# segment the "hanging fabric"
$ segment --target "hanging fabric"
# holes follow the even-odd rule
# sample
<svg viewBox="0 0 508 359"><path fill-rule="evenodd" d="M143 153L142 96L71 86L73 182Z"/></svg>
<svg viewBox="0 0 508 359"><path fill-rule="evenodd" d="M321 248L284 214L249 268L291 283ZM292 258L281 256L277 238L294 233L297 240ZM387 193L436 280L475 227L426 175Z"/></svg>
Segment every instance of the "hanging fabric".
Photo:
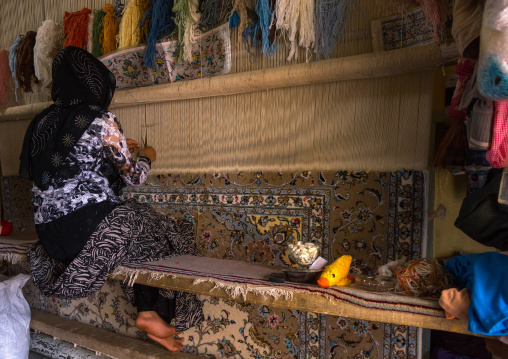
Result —
<svg viewBox="0 0 508 359"><path fill-rule="evenodd" d="M49 19L44 21L38 29L34 49L34 72L36 77L40 80L42 88L47 89L51 88L52 76L52 64L53 60L57 54L63 47L63 30L62 26L57 24L52 20Z"/></svg>
<svg viewBox="0 0 508 359"><path fill-rule="evenodd" d="M119 23L118 19L115 14L114 10L115 10L114 6L110 4L105 4L103 10L105 13L103 20L103 29L101 38L102 50L104 55L113 51L117 48L117 44L116 37L118 33L119 29Z"/></svg>
<svg viewBox="0 0 508 359"><path fill-rule="evenodd" d="M35 77L34 62L34 47L37 33L33 31L29 31L23 36L21 36L21 40L17 48L16 55L16 77L20 85L24 92L33 92L32 86L32 82L39 83L38 79Z"/></svg>
<svg viewBox="0 0 508 359"><path fill-rule="evenodd" d="M150 4L150 0L130 0L125 7L123 11L123 15L119 27L119 49L128 46L137 45L145 41L146 37L148 22L142 30L139 25L143 16L146 12Z"/></svg>
<svg viewBox="0 0 508 359"><path fill-rule="evenodd" d="M80 11L71 13L65 12L63 24L64 34L64 47L71 46L75 46L84 49L86 49L88 42L88 28L89 16L92 10L85 8Z"/></svg>

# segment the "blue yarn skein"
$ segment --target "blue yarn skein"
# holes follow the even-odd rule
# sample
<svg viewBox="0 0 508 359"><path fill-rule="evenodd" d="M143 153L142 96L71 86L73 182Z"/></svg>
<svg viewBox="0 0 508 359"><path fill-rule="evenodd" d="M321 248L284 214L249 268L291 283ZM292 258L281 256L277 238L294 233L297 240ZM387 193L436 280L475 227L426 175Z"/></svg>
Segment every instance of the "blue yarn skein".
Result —
<svg viewBox="0 0 508 359"><path fill-rule="evenodd" d="M495 101L503 101L508 99L508 76L501 71L498 65L499 58L498 55L492 54L488 57L487 64L480 64L477 77L479 91L484 96Z"/></svg>
<svg viewBox="0 0 508 359"><path fill-rule="evenodd" d="M338 42L338 39L343 37L345 35L346 23L351 14L351 4L353 0L332 1L328 0L316 0L315 9L315 47L316 57L318 60L322 57L326 59L329 59Z"/></svg>
<svg viewBox="0 0 508 359"><path fill-rule="evenodd" d="M149 20L149 26L147 38L147 47L144 56L144 65L150 68L153 66L156 52L156 42L165 36L170 35L175 31L176 27L174 20L175 15L172 10L174 4L174 0L152 0L148 9L144 15L140 23L140 29L145 22Z"/></svg>
<svg viewBox="0 0 508 359"><path fill-rule="evenodd" d="M276 52L277 46L275 40L271 46L270 43L269 37L270 33L270 26L272 23L272 16L273 11L270 5L270 0L256 0L256 12L259 18L256 30L255 29L254 34L256 34L259 27L262 33L262 53L268 56L272 55ZM256 46L256 36L254 36L253 41L253 46Z"/></svg>
<svg viewBox="0 0 508 359"><path fill-rule="evenodd" d="M19 84L16 77L16 52L18 47L21 40L21 37L17 37L14 41L10 48L9 53L9 65L14 83L15 87L15 94L16 102L18 101L17 90L19 86Z"/></svg>

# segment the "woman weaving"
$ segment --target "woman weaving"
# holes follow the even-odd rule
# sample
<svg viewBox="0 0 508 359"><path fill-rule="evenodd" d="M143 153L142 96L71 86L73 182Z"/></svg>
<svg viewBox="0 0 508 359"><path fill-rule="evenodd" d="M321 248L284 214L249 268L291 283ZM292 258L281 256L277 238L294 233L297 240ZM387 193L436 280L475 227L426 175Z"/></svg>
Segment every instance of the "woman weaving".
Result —
<svg viewBox="0 0 508 359"><path fill-rule="evenodd" d="M33 194L34 217L39 240L28 252L34 282L44 295L66 298L86 297L101 289L109 272L117 266L126 263L156 260L164 257L187 254L196 255L196 248L192 226L184 222L178 222L132 200L123 202L119 197L119 191L124 185L139 186L146 180L156 153L152 147L142 149L138 160L134 161L130 152L140 148L136 141L126 139L114 114L107 110L112 99L116 83L114 76L101 62L84 50L74 47L66 47L53 59L53 81L51 93L54 104L35 116L26 132L21 156L20 176L34 181ZM176 331L182 331L202 321L201 303L195 295L134 284L133 290L125 289L126 294L138 309L136 327L147 332L149 337L173 351L183 349L183 339L174 338ZM168 325L174 318L175 326Z"/></svg>

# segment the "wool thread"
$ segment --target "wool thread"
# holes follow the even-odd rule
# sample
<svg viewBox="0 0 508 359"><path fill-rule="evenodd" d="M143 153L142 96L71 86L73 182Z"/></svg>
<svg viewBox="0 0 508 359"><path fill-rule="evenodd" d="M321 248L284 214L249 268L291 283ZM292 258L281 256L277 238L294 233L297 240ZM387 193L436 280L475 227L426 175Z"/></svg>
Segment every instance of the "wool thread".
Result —
<svg viewBox="0 0 508 359"><path fill-rule="evenodd" d="M139 25L143 16L146 12L150 4L150 0L130 0L125 7L123 13L119 28L119 48L135 45L137 45L145 41L148 27L148 21L142 29Z"/></svg>
<svg viewBox="0 0 508 359"><path fill-rule="evenodd" d="M276 52L277 46L276 42L274 40L271 44L270 39L271 26L275 26L273 23L273 9L270 3L270 0L256 0L256 12L259 18L259 22L257 26L261 31L261 35L262 41L261 45L262 53L266 56L271 56Z"/></svg>
<svg viewBox="0 0 508 359"><path fill-rule="evenodd" d="M105 14L106 14L104 10L100 9L94 11L93 33L92 46L92 53L95 57L99 57L103 54L103 50L101 42L101 38L103 30L103 21Z"/></svg>
<svg viewBox="0 0 508 359"><path fill-rule="evenodd" d="M90 53L92 53L93 49L93 30L95 15L95 11L92 11L89 16L89 19L87 27L88 34L87 51Z"/></svg>
<svg viewBox="0 0 508 359"><path fill-rule="evenodd" d="M2 49L0 52L0 108L4 108L4 106L8 101L12 90L11 87L12 78L9 66L9 51Z"/></svg>
<svg viewBox="0 0 508 359"><path fill-rule="evenodd" d="M200 18L198 10L199 5L198 0L175 0L173 10L175 14L175 21L178 31L178 37L179 47L180 47L178 60L180 63L187 62L192 62L192 47L195 42L195 38L194 33Z"/></svg>
<svg viewBox="0 0 508 359"><path fill-rule="evenodd" d="M206 0L200 2L199 7L199 11L201 12L201 16L199 24L199 28L203 31L208 30L214 28L228 20L231 13L231 9L233 8L233 0Z"/></svg>
<svg viewBox="0 0 508 359"><path fill-rule="evenodd" d="M408 263L399 263L395 268L397 280L396 291L400 292L406 295L417 296L439 296L443 290L450 288L451 281L449 276L440 264L434 259L426 258L422 259L414 260Z"/></svg>
<svg viewBox="0 0 508 359"><path fill-rule="evenodd" d="M63 29L61 25L56 24L53 20L49 19L44 21L37 31L34 49L34 74L40 81L43 89L49 89L52 81L52 64L53 60L57 54L63 47Z"/></svg>
<svg viewBox="0 0 508 359"><path fill-rule="evenodd" d="M34 73L34 59L33 55L36 37L37 33L33 31L29 31L23 36L21 36L21 40L18 47L16 51L16 77L20 86L24 92L33 92L32 86L32 82L38 83L39 82Z"/></svg>
<svg viewBox="0 0 508 359"><path fill-rule="evenodd" d="M118 33L119 29L119 23L118 19L115 14L115 7L111 4L104 4L103 10L105 13L103 20L103 29L101 38L102 50L104 55L113 51L117 48L117 44L116 37Z"/></svg>
<svg viewBox="0 0 508 359"><path fill-rule="evenodd" d="M18 101L18 97L17 90L19 88L19 84L16 77L16 56L18 47L21 40L21 37L17 37L14 41L10 48L9 55L9 64L14 85L15 96L16 102Z"/></svg>
<svg viewBox="0 0 508 359"><path fill-rule="evenodd" d="M64 47L71 46L80 47L78 48L86 49L88 44L88 28L89 16L92 10L85 8L80 11L69 13L70 12L65 12L63 24L64 38Z"/></svg>
<svg viewBox="0 0 508 359"><path fill-rule="evenodd" d="M144 66L151 68L153 65L156 52L156 42L164 37L172 34L176 28L174 20L174 14L172 10L174 4L174 0L152 0L148 9L142 19L140 26L142 27L145 22L149 20L147 40L147 47L144 56Z"/></svg>
<svg viewBox="0 0 508 359"><path fill-rule="evenodd" d="M332 0L316 0L315 11L315 35L314 50L318 61L322 58L329 59L339 40L339 39L344 37L346 29L346 25L352 14L353 0L334 1Z"/></svg>

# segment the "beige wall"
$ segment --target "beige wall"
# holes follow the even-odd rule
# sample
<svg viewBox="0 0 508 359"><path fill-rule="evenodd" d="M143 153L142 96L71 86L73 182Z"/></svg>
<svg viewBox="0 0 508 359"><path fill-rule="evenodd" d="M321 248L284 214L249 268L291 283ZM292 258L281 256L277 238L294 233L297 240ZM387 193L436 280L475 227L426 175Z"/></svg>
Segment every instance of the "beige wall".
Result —
<svg viewBox="0 0 508 359"><path fill-rule="evenodd" d="M454 175L446 169L438 169L435 172L435 194L434 199L436 208L441 203L447 208L445 219L434 218L433 257L444 257L452 255L455 251L462 251L470 253L479 253L496 249L489 247L482 245L468 237L460 230L453 225L458 215L462 201L465 196L467 189L467 179L466 175Z"/></svg>

